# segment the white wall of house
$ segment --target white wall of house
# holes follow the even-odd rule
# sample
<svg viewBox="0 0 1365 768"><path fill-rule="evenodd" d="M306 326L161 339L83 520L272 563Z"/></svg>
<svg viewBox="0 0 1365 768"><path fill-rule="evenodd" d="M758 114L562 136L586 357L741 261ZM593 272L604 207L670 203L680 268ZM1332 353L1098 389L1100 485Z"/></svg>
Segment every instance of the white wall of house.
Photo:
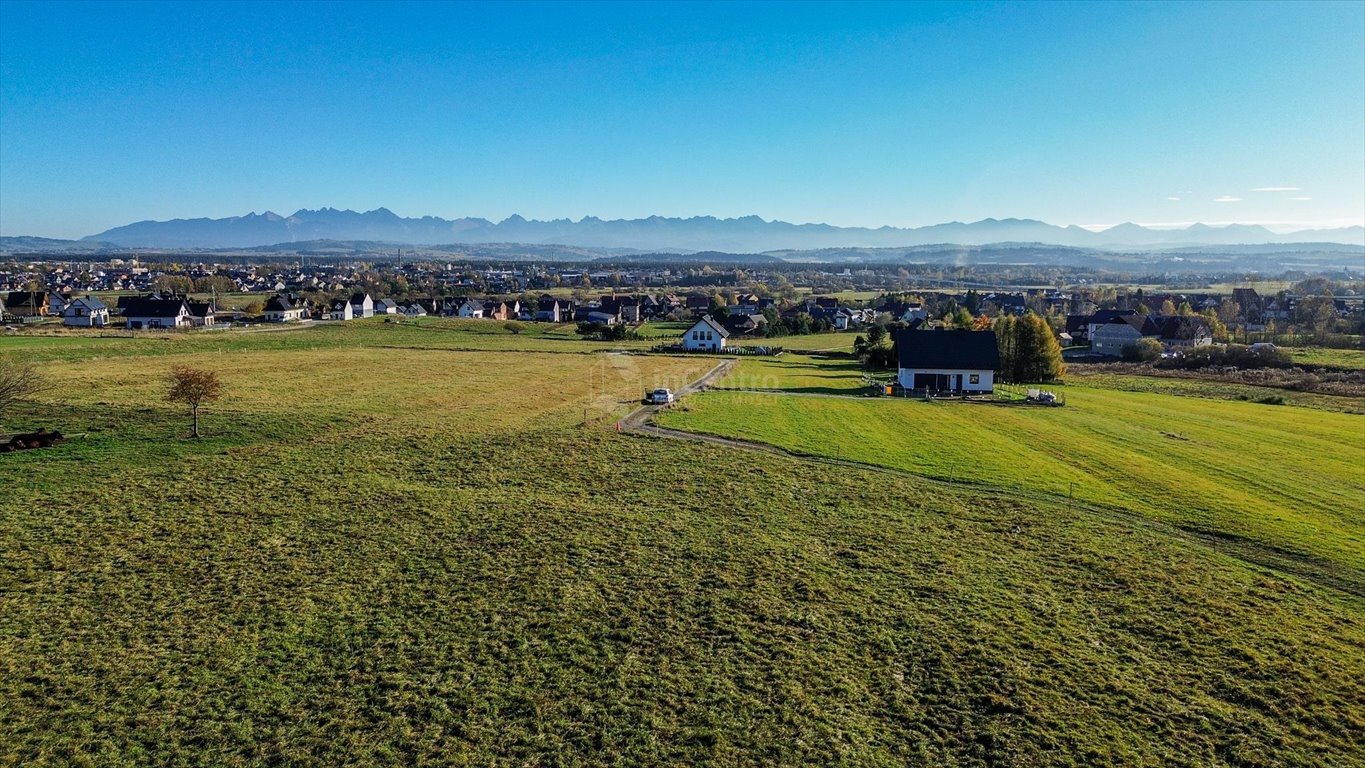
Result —
<svg viewBox="0 0 1365 768"><path fill-rule="evenodd" d="M366 295L363 300L352 304L351 309L352 317L360 317L362 318L374 316L374 306L372 298Z"/></svg>
<svg viewBox="0 0 1365 768"><path fill-rule="evenodd" d="M1162 339L1163 345L1168 351L1178 349L1185 349L1212 344L1212 337L1202 333L1191 339Z"/></svg>
<svg viewBox="0 0 1365 768"><path fill-rule="evenodd" d="M87 311L83 305L77 304L66 309L63 314L63 324L67 326L80 327L103 327L109 324L109 312L107 308Z"/></svg>
<svg viewBox="0 0 1365 768"><path fill-rule="evenodd" d="M957 369L926 369L898 368L898 382L904 389L915 389L915 375L944 376L948 378L938 380L936 388L946 391L958 391L966 393L978 393L987 394L993 392L993 382L994 372L989 370Z"/></svg>
<svg viewBox="0 0 1365 768"><path fill-rule="evenodd" d="M303 315L303 309L300 308L296 309L289 309L281 311L266 311L263 316L267 322L285 322L301 320Z"/></svg>
<svg viewBox="0 0 1365 768"><path fill-rule="evenodd" d="M346 303L339 310L333 309L329 315L330 319L346 321L354 318L352 304Z"/></svg>
<svg viewBox="0 0 1365 768"><path fill-rule="evenodd" d="M126 327L130 329L164 329L186 327L191 325L191 319L187 311L172 317L159 316L155 317L126 317Z"/></svg>
<svg viewBox="0 0 1365 768"><path fill-rule="evenodd" d="M699 322L683 334L683 350L701 350L718 351L724 349L726 345L726 339L707 324Z"/></svg>

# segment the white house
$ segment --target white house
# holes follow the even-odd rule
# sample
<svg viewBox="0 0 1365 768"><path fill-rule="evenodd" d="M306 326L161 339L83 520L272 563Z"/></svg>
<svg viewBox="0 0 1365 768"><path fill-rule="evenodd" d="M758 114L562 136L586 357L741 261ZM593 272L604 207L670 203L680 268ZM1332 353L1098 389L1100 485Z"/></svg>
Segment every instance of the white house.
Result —
<svg viewBox="0 0 1365 768"><path fill-rule="evenodd" d="M187 327L192 324L190 309L183 298L138 298L126 301L123 311L126 327L130 329L166 329Z"/></svg>
<svg viewBox="0 0 1365 768"><path fill-rule="evenodd" d="M375 312L375 305L368 293L356 293L351 296L349 302L351 309L352 318L366 318L374 316Z"/></svg>
<svg viewBox="0 0 1365 768"><path fill-rule="evenodd" d="M306 306L302 299L297 300L287 295L282 294L273 296L267 301L264 311L264 317L267 322L288 322L301 320L305 312Z"/></svg>
<svg viewBox="0 0 1365 768"><path fill-rule="evenodd" d="M100 300L91 296L77 298L66 305L62 312L63 324L68 326L83 327L104 327L109 324L110 313L108 307Z"/></svg>
<svg viewBox="0 0 1365 768"><path fill-rule="evenodd" d="M188 302L187 305L191 313L191 325L201 327L211 327L214 325L216 316L216 306L211 302Z"/></svg>
<svg viewBox="0 0 1365 768"><path fill-rule="evenodd" d="M705 315L683 333L682 344L684 350L697 350L720 351L726 347L726 340L730 335L728 331L708 315Z"/></svg>
<svg viewBox="0 0 1365 768"><path fill-rule="evenodd" d="M51 316L61 316L65 317L65 310L71 299L55 291L49 294L49 303L48 314Z"/></svg>
<svg viewBox="0 0 1365 768"><path fill-rule="evenodd" d="M896 345L898 356L898 383L905 389L968 394L990 394L993 390L993 377L1000 364L996 336L993 331L941 330L932 331L906 330L896 334Z"/></svg>
<svg viewBox="0 0 1365 768"><path fill-rule="evenodd" d="M466 299L459 304L456 310L456 316L463 318L484 318L484 307L483 303L470 299Z"/></svg>
<svg viewBox="0 0 1365 768"><path fill-rule="evenodd" d="M354 319L353 306L349 300L339 299L332 302L330 306L328 315L329 319L334 320L346 321Z"/></svg>
<svg viewBox="0 0 1365 768"><path fill-rule="evenodd" d="M418 302L414 301L400 308L400 313L408 317L420 317L427 316L427 312L423 306Z"/></svg>
<svg viewBox="0 0 1365 768"><path fill-rule="evenodd" d="M395 315L399 314L399 307L396 301L392 299L386 298L374 302L374 313L377 315Z"/></svg>

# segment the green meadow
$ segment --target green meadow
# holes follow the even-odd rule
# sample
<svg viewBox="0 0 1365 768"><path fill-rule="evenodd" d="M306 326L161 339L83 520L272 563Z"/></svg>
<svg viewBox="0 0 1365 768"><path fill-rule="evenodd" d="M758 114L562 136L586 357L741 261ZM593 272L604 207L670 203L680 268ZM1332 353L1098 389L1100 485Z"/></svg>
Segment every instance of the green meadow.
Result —
<svg viewBox="0 0 1365 768"><path fill-rule="evenodd" d="M662 425L767 443L798 452L885 466L931 477L1056 495L1115 506L1211 534L1233 536L1327 560L1343 567L1358 568L1365 562L1365 529L1358 513L1365 485L1365 417L1316 410L1071 386L1065 389L1066 407L1050 408L970 402L930 402L892 398L816 398L744 392L708 392L661 416Z"/></svg>
<svg viewBox="0 0 1365 768"><path fill-rule="evenodd" d="M0 429L58 428L72 438L55 448L0 455L0 766L698 765L1343 766L1365 763L1365 620L1359 516L1361 417L1315 409L1095 388L1067 388L1068 407L1049 410L719 391L687 398L664 422L907 470L897 471L613 431L645 386L679 386L713 367L714 357L624 354L551 328L512 334L495 323L433 321L164 336L60 333L0 337L0 358L37 361L53 387L4 416ZM225 396L204 411L205 440L187 440L188 413L162 400L166 371L179 362L220 372ZM740 363L731 376L761 373L788 386L839 387L859 374L782 368L793 356ZM1251 555L1250 546L1278 551L1287 567Z"/></svg>

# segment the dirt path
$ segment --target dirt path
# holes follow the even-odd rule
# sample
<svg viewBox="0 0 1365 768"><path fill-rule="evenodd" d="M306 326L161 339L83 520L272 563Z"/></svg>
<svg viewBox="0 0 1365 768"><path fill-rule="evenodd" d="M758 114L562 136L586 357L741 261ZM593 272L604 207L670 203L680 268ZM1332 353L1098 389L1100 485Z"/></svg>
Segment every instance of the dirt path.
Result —
<svg viewBox="0 0 1365 768"><path fill-rule="evenodd" d="M707 389L711 383L723 377L737 363L739 359L728 359L723 361L699 378L674 392L675 398L679 398ZM668 406L662 405L642 405L618 421L615 426L618 432L632 432L641 430L658 411ZM687 435L691 433L680 433L680 435ZM651 434L654 428L650 428Z"/></svg>
<svg viewBox="0 0 1365 768"><path fill-rule="evenodd" d="M1128 526L1158 533L1211 549L1249 564L1295 576L1325 588L1341 591L1358 598L1365 597L1365 573L1330 562L1222 533L1191 528L1165 522L1119 508L1079 501L1059 495L964 480L945 480L885 466L792 451L770 444L661 427L652 422L652 417L667 406L647 406L638 408L616 423L617 431L641 437L682 440L717 445L730 449L771 454L794 460L895 476L956 491L972 491L984 499L1025 500L1062 507L1074 512L1088 514ZM677 392L678 396L700 392L726 373L739 360L728 360Z"/></svg>

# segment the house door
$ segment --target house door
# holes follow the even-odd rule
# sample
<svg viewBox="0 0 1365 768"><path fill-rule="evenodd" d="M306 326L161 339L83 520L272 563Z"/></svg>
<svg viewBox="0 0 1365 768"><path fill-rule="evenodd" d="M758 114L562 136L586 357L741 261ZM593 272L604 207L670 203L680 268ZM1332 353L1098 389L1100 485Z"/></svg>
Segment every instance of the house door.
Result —
<svg viewBox="0 0 1365 768"><path fill-rule="evenodd" d="M962 385L963 380L962 378L962 374L955 374L955 391L962 391L963 386Z"/></svg>

